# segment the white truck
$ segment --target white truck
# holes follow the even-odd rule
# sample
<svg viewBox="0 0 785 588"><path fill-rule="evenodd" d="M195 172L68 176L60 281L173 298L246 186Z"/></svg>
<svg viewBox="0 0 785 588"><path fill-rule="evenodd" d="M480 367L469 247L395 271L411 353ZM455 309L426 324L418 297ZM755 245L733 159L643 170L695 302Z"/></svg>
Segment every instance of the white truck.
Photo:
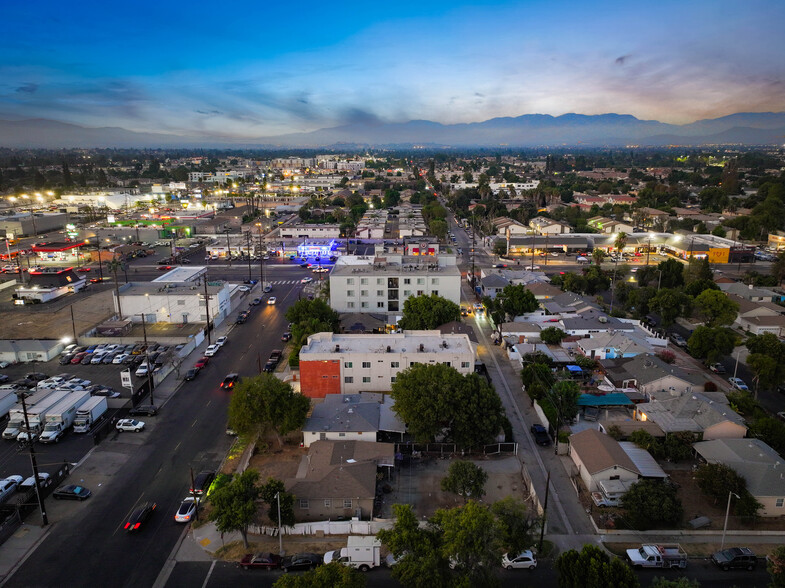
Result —
<svg viewBox="0 0 785 588"><path fill-rule="evenodd" d="M20 402L14 407L9 410L9 421L1 437L7 440L16 440L24 425L24 414ZM47 390L49 389L36 392L25 398L25 401L28 411L32 408L45 401L55 393L55 390Z"/></svg>
<svg viewBox="0 0 785 588"><path fill-rule="evenodd" d="M5 390L0 392L0 418L5 417L16 404L18 400L16 393L12 390Z"/></svg>
<svg viewBox="0 0 785 588"><path fill-rule="evenodd" d="M363 572L366 572L371 569L380 565L381 542L374 536L349 536L347 542L347 547L328 552L324 556L324 563L327 564L332 561L336 561L348 566L352 566Z"/></svg>
<svg viewBox="0 0 785 588"><path fill-rule="evenodd" d="M48 412L71 393L67 391L56 391L48 397L31 408L27 407L27 424L25 421L21 406L14 409L22 414L20 431L17 436L17 441L31 441L36 439L42 430ZM29 425L29 430L26 426Z"/></svg>
<svg viewBox="0 0 785 588"><path fill-rule="evenodd" d="M86 391L72 393L62 400L47 413L43 430L38 440L43 443L56 443L69 427L73 424L78 408L82 406L86 401L90 399L90 393Z"/></svg>
<svg viewBox="0 0 785 588"><path fill-rule="evenodd" d="M95 396L88 400L78 408L76 414L74 422L74 433L86 433L90 431L93 425L101 419L108 409L107 398L102 396Z"/></svg>
<svg viewBox="0 0 785 588"><path fill-rule="evenodd" d="M644 544L640 548L627 550L627 556L633 567L662 568L686 568L687 564L687 554L679 544Z"/></svg>

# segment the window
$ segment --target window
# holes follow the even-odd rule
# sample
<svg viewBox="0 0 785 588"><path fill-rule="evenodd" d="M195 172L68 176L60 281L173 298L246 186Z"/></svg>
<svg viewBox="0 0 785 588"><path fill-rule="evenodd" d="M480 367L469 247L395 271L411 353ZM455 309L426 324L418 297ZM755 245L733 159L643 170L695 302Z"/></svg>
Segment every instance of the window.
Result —
<svg viewBox="0 0 785 588"><path fill-rule="evenodd" d="M415 362L409 362L409 367L411 367L415 365Z"/></svg>
<svg viewBox="0 0 785 588"><path fill-rule="evenodd" d="M399 368L400 364L398 361L395 361L391 362L391 368Z"/></svg>
<svg viewBox="0 0 785 588"><path fill-rule="evenodd" d="M369 362L364 362L366 361L362 362L362 368L367 369L368 369L371 367L371 363Z"/></svg>
<svg viewBox="0 0 785 588"><path fill-rule="evenodd" d="M411 284L411 279L409 278L404 278L403 283L404 281L404 285L407 285Z"/></svg>
<svg viewBox="0 0 785 588"><path fill-rule="evenodd" d="M355 295L355 291L353 290L347 290L347 297L353 297Z"/></svg>
<svg viewBox="0 0 785 588"><path fill-rule="evenodd" d="M461 362L461 368L469 368L470 366L469 362Z"/></svg>
<svg viewBox="0 0 785 588"><path fill-rule="evenodd" d="M177 305L180 306L184 306L186 302L184 299L178 299L177 301Z"/></svg>
<svg viewBox="0 0 785 588"><path fill-rule="evenodd" d="M384 295L384 290L377 290L376 292L376 296L379 297L383 297Z"/></svg>
<svg viewBox="0 0 785 588"><path fill-rule="evenodd" d="M344 382L348 384L353 383L353 377L351 376L346 376L344 380Z"/></svg>
<svg viewBox="0 0 785 588"><path fill-rule="evenodd" d="M395 301L389 301L388 304L388 308L387 310L391 312L395 312L399 310L399 303L396 299Z"/></svg>
<svg viewBox="0 0 785 588"><path fill-rule="evenodd" d="M439 292L438 290L432 290L431 294L438 296Z"/></svg>
<svg viewBox="0 0 785 588"><path fill-rule="evenodd" d="M431 284L433 285L437 285L439 283L439 279L437 278L432 278L431 280Z"/></svg>
<svg viewBox="0 0 785 588"><path fill-rule="evenodd" d="M361 302L361 308L368 308L368 302Z"/></svg>
<svg viewBox="0 0 785 588"><path fill-rule="evenodd" d="M364 376L362 379L363 383L369 383L371 382L371 378L368 376Z"/></svg>
<svg viewBox="0 0 785 588"><path fill-rule="evenodd" d="M446 366L449 367L451 366L451 362L447 361L442 363Z"/></svg>
<svg viewBox="0 0 785 588"><path fill-rule="evenodd" d="M354 278L348 278L347 281L347 285L354 285Z"/></svg>
<svg viewBox="0 0 785 588"><path fill-rule="evenodd" d="M392 278L388 278L388 288L398 288L399 286L399 278L394 278L390 277Z"/></svg>
<svg viewBox="0 0 785 588"><path fill-rule="evenodd" d="M388 299L391 300L397 300L399 296L398 295L399 291L396 289L390 289L388 292Z"/></svg>
<svg viewBox="0 0 785 588"><path fill-rule="evenodd" d="M395 383L396 381L396 376L392 376L390 379L391 383Z"/></svg>
<svg viewBox="0 0 785 588"><path fill-rule="evenodd" d="M344 362L344 368L352 368L353 366L353 362Z"/></svg>
<svg viewBox="0 0 785 588"><path fill-rule="evenodd" d="M377 278L376 280L376 284L379 285L383 285L384 283L384 278Z"/></svg>
<svg viewBox="0 0 785 588"><path fill-rule="evenodd" d="M329 508L331 508L331 500L329 499L325 499L324 502L324 507Z"/></svg>
<svg viewBox="0 0 785 588"><path fill-rule="evenodd" d="M346 434L343 432L339 432L338 436L341 437L345 437Z"/></svg>
<svg viewBox="0 0 785 588"><path fill-rule="evenodd" d="M421 296L425 293L424 292L423 290L417 290L417 296Z"/></svg>
<svg viewBox="0 0 785 588"><path fill-rule="evenodd" d="M360 283L362 285L368 285L368 278L361 278Z"/></svg>
<svg viewBox="0 0 785 588"><path fill-rule="evenodd" d="M299 503L301 509L309 509L309 500L305 499L300 499Z"/></svg>
<svg viewBox="0 0 785 588"><path fill-rule="evenodd" d="M367 297L368 295L368 290L361 290L360 293L361 297Z"/></svg>
<svg viewBox="0 0 785 588"><path fill-rule="evenodd" d="M425 279L423 278L417 278L417 284L420 285L424 285L425 283Z"/></svg>
<svg viewBox="0 0 785 588"><path fill-rule="evenodd" d="M411 296L411 291L409 290L404 290L403 293L405 298L407 298Z"/></svg>
<svg viewBox="0 0 785 588"><path fill-rule="evenodd" d="M385 305L384 301L381 301L377 302L377 308L382 308L382 310L385 306Z"/></svg>
<svg viewBox="0 0 785 588"><path fill-rule="evenodd" d="M348 302L347 303L347 308L354 308L354 302L350 302L352 301Z"/></svg>
<svg viewBox="0 0 785 588"><path fill-rule="evenodd" d="M785 502L785 499L781 498L777 498L776 501L775 506L779 508L782 508Z"/></svg>
<svg viewBox="0 0 785 588"><path fill-rule="evenodd" d="M352 506L352 499L344 499L344 508L351 508Z"/></svg>

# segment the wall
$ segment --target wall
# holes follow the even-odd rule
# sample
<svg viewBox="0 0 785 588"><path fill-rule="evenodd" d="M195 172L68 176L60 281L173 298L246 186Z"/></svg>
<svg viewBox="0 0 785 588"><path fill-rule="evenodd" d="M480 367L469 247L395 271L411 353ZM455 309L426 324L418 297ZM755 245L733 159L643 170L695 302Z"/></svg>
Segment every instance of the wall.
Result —
<svg viewBox="0 0 785 588"><path fill-rule="evenodd" d="M724 421L705 429L703 433L703 440L707 441L715 439L742 439L746 436L747 428L729 421Z"/></svg>
<svg viewBox="0 0 785 588"><path fill-rule="evenodd" d="M389 310L389 302L393 301L398 304L398 308L391 311L396 312L402 311L405 300L420 293L428 295L438 291L438 295L460 305L460 275L442 272L422 273L408 272L395 275L389 274L382 276L375 275L370 271L346 275L330 275L330 303L332 308L339 312L384 312ZM398 288L387 288L389 278L398 279ZM398 290L398 296L390 301L388 297L389 289Z"/></svg>
<svg viewBox="0 0 785 588"><path fill-rule="evenodd" d="M341 393L340 363L336 360L328 361L303 361L301 356L300 367L300 381L301 393L305 396L311 398L324 398L326 394L337 394Z"/></svg>
<svg viewBox="0 0 785 588"><path fill-rule="evenodd" d="M375 431L367 432L348 432L344 433L335 431L331 432L311 431L312 432L303 431L303 443L305 448L310 447L311 443L319 440L340 441L358 441L377 442L377 434Z"/></svg>
<svg viewBox="0 0 785 588"><path fill-rule="evenodd" d="M343 498L331 498L309 499L309 509L300 508L300 501L295 496L294 505L295 520L304 521L313 520L317 521L327 519L341 517L353 517L357 515L356 508L361 508L360 518L368 519L372 516L373 503L373 499L364 499L352 498L352 508L345 508ZM325 500L330 500L330 506L325 506Z"/></svg>

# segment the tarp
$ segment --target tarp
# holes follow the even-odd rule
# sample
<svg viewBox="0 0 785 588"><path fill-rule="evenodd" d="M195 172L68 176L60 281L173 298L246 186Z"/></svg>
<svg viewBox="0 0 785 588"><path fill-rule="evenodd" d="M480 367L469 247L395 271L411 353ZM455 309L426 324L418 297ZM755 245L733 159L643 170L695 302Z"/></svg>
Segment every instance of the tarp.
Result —
<svg viewBox="0 0 785 588"><path fill-rule="evenodd" d="M620 393L613 393L600 396L585 394L580 395L578 402L578 406L592 406L596 407L605 406L630 406L634 403L624 394Z"/></svg>
<svg viewBox="0 0 785 588"><path fill-rule="evenodd" d="M567 364L566 369L573 373L582 373L582 371L583 371L581 367L576 365L568 365Z"/></svg>

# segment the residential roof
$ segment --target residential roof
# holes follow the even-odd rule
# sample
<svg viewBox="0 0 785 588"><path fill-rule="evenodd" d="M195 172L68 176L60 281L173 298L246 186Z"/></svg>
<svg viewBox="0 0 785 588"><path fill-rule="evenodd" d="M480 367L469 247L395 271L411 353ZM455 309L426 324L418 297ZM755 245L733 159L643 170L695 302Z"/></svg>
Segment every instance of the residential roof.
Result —
<svg viewBox="0 0 785 588"><path fill-rule="evenodd" d="M533 293L537 299L547 299L555 297L561 293L560 289L548 283L542 282L533 282L526 285L527 289Z"/></svg>
<svg viewBox="0 0 785 588"><path fill-rule="evenodd" d="M604 348L617 350L621 353L626 354L640 354L653 352L653 346L648 343L644 337L634 331L632 332L594 333L590 338L583 338L578 341L578 346L585 352L596 349L600 349Z"/></svg>
<svg viewBox="0 0 785 588"><path fill-rule="evenodd" d="M594 312L593 310L589 310L576 317L567 317L560 319L566 332L590 329L600 331L614 330L617 331L634 331L634 324L624 322L615 317L609 316L607 314Z"/></svg>
<svg viewBox="0 0 785 588"><path fill-rule="evenodd" d="M767 289L753 287L737 282L728 284L724 283L717 283L721 291L732 294L735 294L743 298L762 298L772 300L773 298L779 296L774 292Z"/></svg>
<svg viewBox="0 0 785 588"><path fill-rule="evenodd" d="M20 287L28 289L36 287L43 288L59 288L64 286L82 284L86 281L83 277L79 276L73 272L72 268L68 268L56 271L32 272L29 273L29 280L27 284Z"/></svg>
<svg viewBox="0 0 785 588"><path fill-rule="evenodd" d="M624 380L636 380L639 386L655 382L665 377L670 376L680 379L689 384L699 386L705 382L705 377L682 369L677 366L667 364L654 355L641 355L631 358L608 359L599 361L610 379L620 382Z"/></svg>
<svg viewBox="0 0 785 588"><path fill-rule="evenodd" d="M483 287L490 288L503 288L509 284L508 280L500 275L496 274L489 274L481 279L481 283Z"/></svg>
<svg viewBox="0 0 785 588"><path fill-rule="evenodd" d="M595 429L587 429L570 436L570 442L571 450L575 452L583 463L589 474L595 474L617 466L638 474L641 473L633 462L617 441Z"/></svg>
<svg viewBox="0 0 785 588"><path fill-rule="evenodd" d="M785 495L785 468L782 457L772 448L764 442L758 439L719 439L695 443L693 447L708 463L722 463L732 468L747 481L747 488L752 495L758 497L781 496Z"/></svg>
<svg viewBox="0 0 785 588"><path fill-rule="evenodd" d="M598 422L606 431L614 426L619 428L625 438L634 432L639 430L643 430L649 433L654 437L661 438L665 436L664 431L655 423L651 421L621 420L609 420L603 420Z"/></svg>
<svg viewBox="0 0 785 588"><path fill-rule="evenodd" d="M628 455L639 471L644 478L667 478L668 476L658 464L652 455L648 451L637 446L635 443L622 441L619 444L624 452Z"/></svg>
<svg viewBox="0 0 785 588"><path fill-rule="evenodd" d="M744 316L748 313L763 310L765 315L774 316L780 316L785 312L785 308L782 307L770 301L752 301L746 298L741 297L735 294L729 293L727 298L739 304L739 316L746 318L748 318Z"/></svg>
<svg viewBox="0 0 785 588"><path fill-rule="evenodd" d="M683 394L674 398L667 398L655 399L650 402L639 404L636 409L647 416L647 420L653 420L667 433L686 431L701 432L721 422L731 422L746 429L745 420L727 404L715 401L716 396L711 398L699 392Z"/></svg>
<svg viewBox="0 0 785 588"><path fill-rule="evenodd" d="M311 416L307 420L303 428L303 432L377 432L381 430L396 432L405 432L405 425L395 415L391 410L394 403L389 395L369 393L361 394L330 394L326 395L323 402L314 406Z"/></svg>

